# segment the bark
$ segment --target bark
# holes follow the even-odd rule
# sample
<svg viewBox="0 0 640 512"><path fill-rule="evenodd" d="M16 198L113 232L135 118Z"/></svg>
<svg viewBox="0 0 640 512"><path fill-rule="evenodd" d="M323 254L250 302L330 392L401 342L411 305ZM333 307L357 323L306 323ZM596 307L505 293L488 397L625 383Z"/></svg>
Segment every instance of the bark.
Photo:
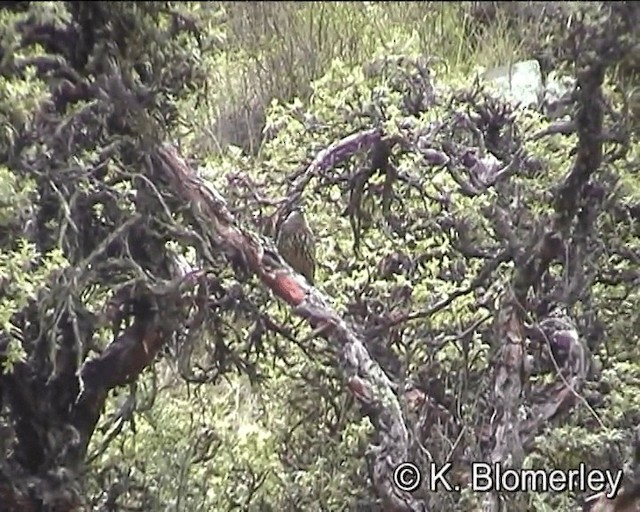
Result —
<svg viewBox="0 0 640 512"><path fill-rule="evenodd" d="M373 478L376 489L385 502L388 510L407 511L426 511L424 503L397 489L392 482L393 469L399 464L408 460L408 433L394 385L366 350L362 337L355 326L341 318L330 304L330 299L308 283L303 277L292 270L279 255L273 244L236 223L220 193L198 178L173 147L166 145L157 150L152 171L161 175L181 198L190 205L202 234L223 250L232 260L241 262L253 273L279 298L291 306L294 313L305 319L318 335L326 339L339 355L339 363L344 375L345 385L370 418L379 436L379 444L370 448L374 459ZM333 146L335 153L328 151L320 156L324 163L313 162L312 166L330 165L339 158L344 158L347 144L353 152L373 135L369 132L363 132L360 138L350 137Z"/></svg>

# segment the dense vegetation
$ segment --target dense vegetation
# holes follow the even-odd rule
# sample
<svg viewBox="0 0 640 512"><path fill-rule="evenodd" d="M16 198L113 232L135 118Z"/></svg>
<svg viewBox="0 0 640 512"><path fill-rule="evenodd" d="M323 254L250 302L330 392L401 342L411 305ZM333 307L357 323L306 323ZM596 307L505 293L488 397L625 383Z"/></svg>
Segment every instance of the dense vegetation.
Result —
<svg viewBox="0 0 640 512"><path fill-rule="evenodd" d="M499 462L509 467L572 468L582 461L589 467L625 469L625 497L634 498L640 481L636 428L639 418L637 347L640 329L640 153L635 70L640 59L640 8L633 3L395 3L3 2L0 11L0 510L330 510L574 510L591 496L584 493L473 493L466 485L471 461ZM531 57L539 60L544 74L555 71L576 76L565 119L550 119L543 111L510 104L474 76L483 69ZM301 204L316 238L317 269L314 288L284 262L273 241L285 213ZM453 463L452 475L462 491L402 493L391 484L392 469L402 461Z"/></svg>

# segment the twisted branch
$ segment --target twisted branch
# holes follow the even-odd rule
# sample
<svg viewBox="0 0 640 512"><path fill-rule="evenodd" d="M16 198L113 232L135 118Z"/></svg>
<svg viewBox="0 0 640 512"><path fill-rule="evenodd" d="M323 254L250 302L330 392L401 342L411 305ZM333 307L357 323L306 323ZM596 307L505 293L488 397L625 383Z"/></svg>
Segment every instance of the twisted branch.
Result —
<svg viewBox="0 0 640 512"><path fill-rule="evenodd" d="M221 248L232 258L241 260L275 295L293 307L293 311L307 321L340 355L340 362L348 389L368 414L380 435L380 444L372 448L375 459L373 474L374 484L391 509L401 511L425 511L424 504L394 487L390 477L395 467L408 458L408 434L393 383L370 356L365 347L364 341L353 326L341 318L321 292L308 284L302 276L294 272L279 256L273 245L237 224L229 211L220 193L200 180L171 146L165 145L154 154L155 172L159 171L183 200L188 201L204 235L208 235L215 245Z"/></svg>

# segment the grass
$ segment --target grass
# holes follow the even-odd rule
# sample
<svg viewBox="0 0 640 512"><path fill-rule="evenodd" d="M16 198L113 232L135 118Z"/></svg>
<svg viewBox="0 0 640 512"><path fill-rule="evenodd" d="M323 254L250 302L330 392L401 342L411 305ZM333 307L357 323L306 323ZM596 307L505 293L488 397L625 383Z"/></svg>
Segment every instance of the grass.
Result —
<svg viewBox="0 0 640 512"><path fill-rule="evenodd" d="M477 3L407 2L213 2L199 5L203 9L215 9L220 15L221 56L210 78L209 90L217 92L209 105L209 118L204 124L208 140L200 142L200 152L218 152L229 144L239 146L248 152L255 153L260 144L265 109L274 98L285 102L297 97L304 102L310 95L312 81L322 76L335 58L353 65L364 64L379 54L419 54L439 57L445 64L445 73L459 76L468 74L475 69L496 66L527 57L523 43L522 26L509 12L498 10L487 25L478 21ZM528 32L536 31L538 25L529 23L527 27Z"/></svg>

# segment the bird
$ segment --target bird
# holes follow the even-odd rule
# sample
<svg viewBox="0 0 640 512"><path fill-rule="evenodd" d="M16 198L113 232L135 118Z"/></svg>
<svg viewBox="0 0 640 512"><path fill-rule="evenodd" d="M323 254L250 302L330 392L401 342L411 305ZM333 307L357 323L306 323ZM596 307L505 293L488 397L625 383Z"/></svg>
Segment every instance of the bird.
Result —
<svg viewBox="0 0 640 512"><path fill-rule="evenodd" d="M314 284L316 261L316 257L315 238L305 219L304 214L300 207L291 211L282 223L277 236L277 248L279 253L288 264L297 272L303 275L310 284Z"/></svg>

